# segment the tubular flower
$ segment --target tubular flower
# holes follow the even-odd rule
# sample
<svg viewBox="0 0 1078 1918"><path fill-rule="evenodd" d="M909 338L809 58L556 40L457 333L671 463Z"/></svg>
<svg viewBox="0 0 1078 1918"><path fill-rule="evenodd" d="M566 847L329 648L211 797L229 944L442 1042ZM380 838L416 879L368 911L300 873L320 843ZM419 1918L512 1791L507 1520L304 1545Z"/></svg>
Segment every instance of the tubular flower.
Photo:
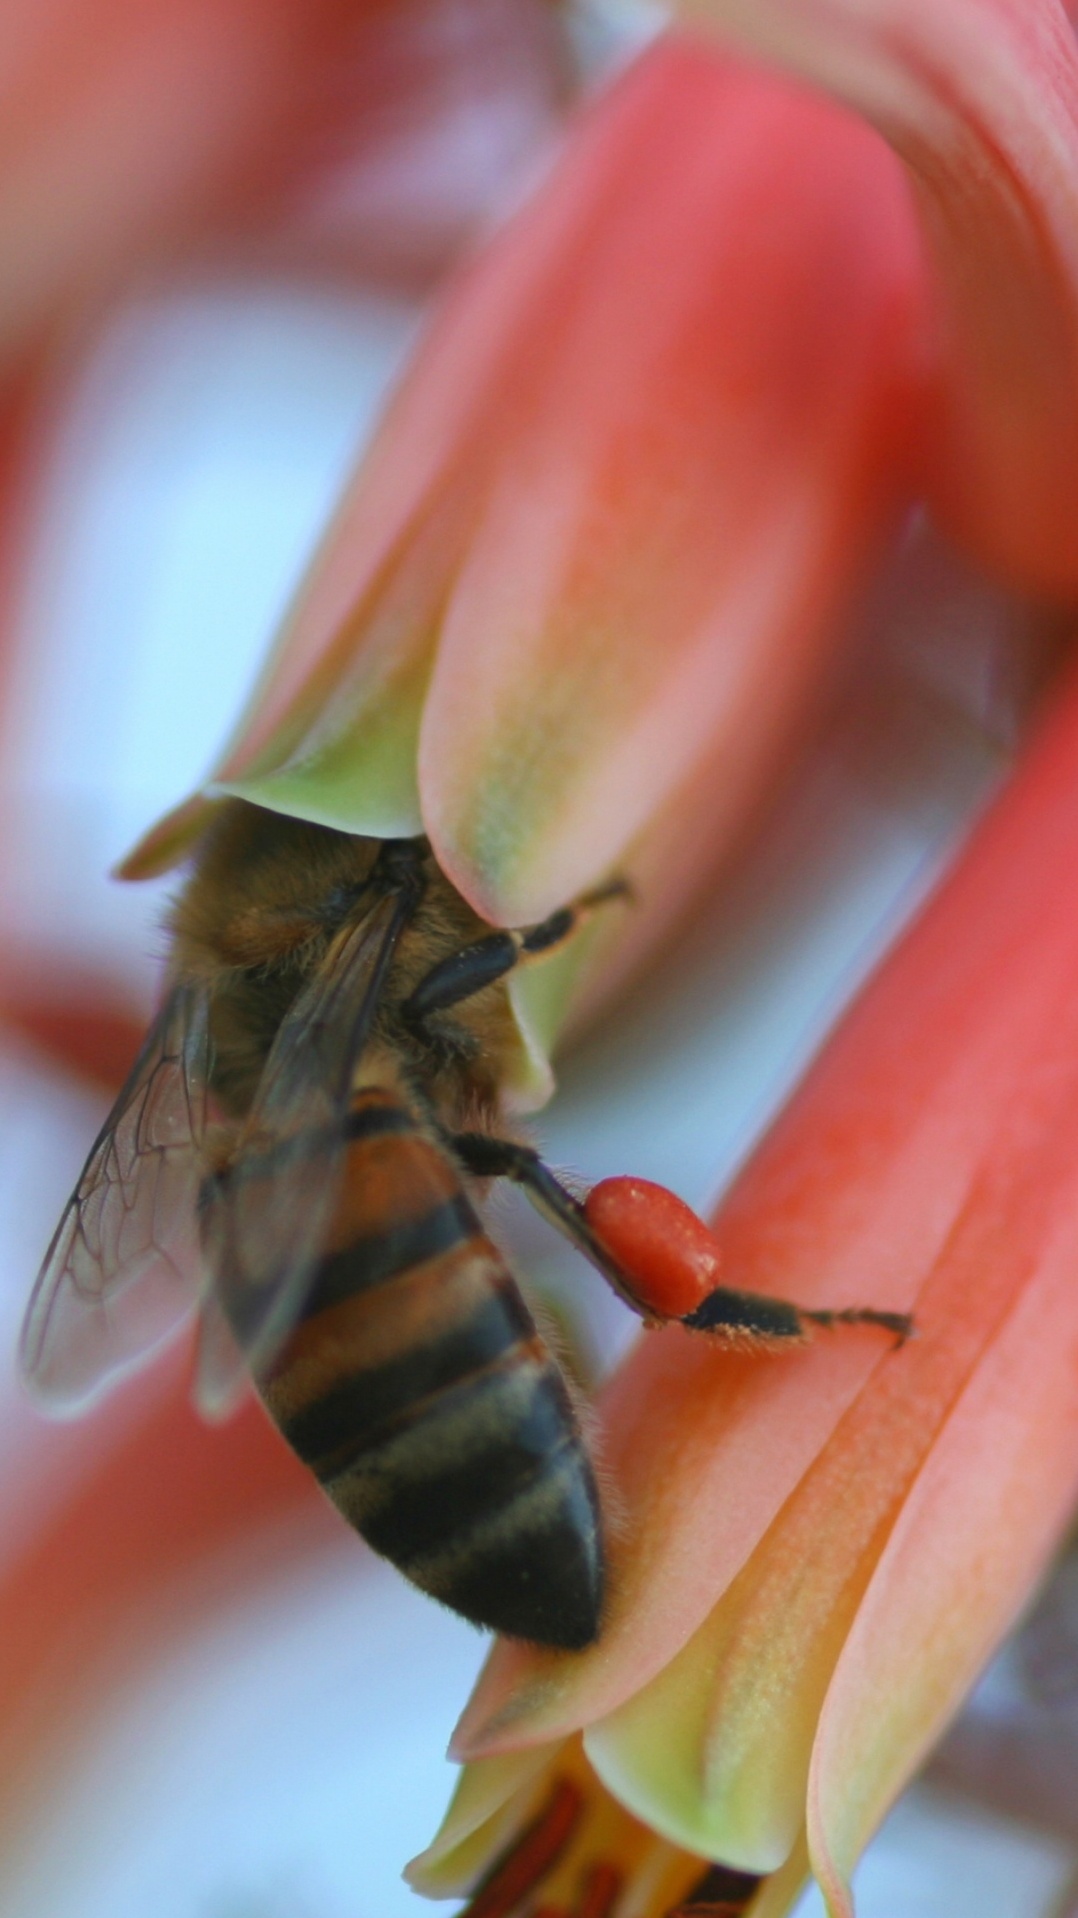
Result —
<svg viewBox="0 0 1078 1918"><path fill-rule="evenodd" d="M135 877L180 857L214 796L227 793L342 829L385 836L427 831L442 868L484 917L513 925L539 918L634 855L644 830L666 819L666 852L633 931L643 943L746 813L833 651L835 620L898 498L919 353L919 253L899 167L876 136L823 102L673 40L656 44L583 118L552 175L468 273L442 311L332 527L249 710L203 796L167 820L126 865ZM699 831L701 780L710 792L709 831Z"/></svg>
<svg viewBox="0 0 1078 1918"><path fill-rule="evenodd" d="M1078 167L1078 54L1073 27L1060 0L755 0L678 0L678 12L754 56L763 56L818 84L866 116L904 159L923 220L933 267L934 404L926 437L925 485L942 517L987 565L1034 589L1074 593L1078 578L1078 241L1073 205Z"/></svg>
<svg viewBox="0 0 1078 1918"><path fill-rule="evenodd" d="M473 1879L534 1813L536 1774L555 1774L567 1741L580 1733L593 1772L619 1805L675 1846L764 1879L752 1911L784 1911L809 1860L835 1915L851 1912L847 1876L866 1838L954 1709L1048 1558L1078 1494L1078 1310L1072 1276L1078 1249L1078 1019L1073 990L1078 944L1071 877L1078 854L1078 683L928 909L864 993L728 1196L717 1221L726 1284L792 1293L804 1307L865 1303L913 1310L919 1336L895 1354L861 1331L772 1364L716 1349L675 1329L643 1341L600 1395L604 1458L624 1514L610 1613L599 1646L575 1658L499 1645L456 1734L457 1754L475 1759L443 1836L414 1872L423 1889L437 1889L444 1868ZM614 1910L661 1915L672 1907L644 1893Z"/></svg>

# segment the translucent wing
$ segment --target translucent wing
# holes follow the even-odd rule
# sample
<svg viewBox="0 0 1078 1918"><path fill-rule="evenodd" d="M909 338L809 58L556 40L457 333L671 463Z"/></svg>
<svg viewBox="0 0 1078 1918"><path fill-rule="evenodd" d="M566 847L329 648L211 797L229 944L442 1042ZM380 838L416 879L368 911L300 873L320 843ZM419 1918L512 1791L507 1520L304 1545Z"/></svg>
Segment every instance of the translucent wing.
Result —
<svg viewBox="0 0 1078 1918"><path fill-rule="evenodd" d="M200 1265L196 1211L201 1168L198 1150L204 1130L208 1056L208 1006L203 988L179 983L171 992L149 1032L130 1075L94 1145L44 1261L27 1312L20 1349L22 1370L35 1396L54 1413L75 1412L99 1395L113 1379L163 1342L197 1303Z"/></svg>
<svg viewBox="0 0 1078 1918"><path fill-rule="evenodd" d="M248 1375L272 1356L298 1316L331 1227L346 1156L348 1111L355 1067L366 1044L395 944L415 905L412 889L385 891L374 906L342 929L314 978L298 994L274 1039L257 1097L228 1170L206 1182L201 1200L203 1246L211 1283L204 1305L197 1392L201 1407L212 1417L227 1412Z"/></svg>

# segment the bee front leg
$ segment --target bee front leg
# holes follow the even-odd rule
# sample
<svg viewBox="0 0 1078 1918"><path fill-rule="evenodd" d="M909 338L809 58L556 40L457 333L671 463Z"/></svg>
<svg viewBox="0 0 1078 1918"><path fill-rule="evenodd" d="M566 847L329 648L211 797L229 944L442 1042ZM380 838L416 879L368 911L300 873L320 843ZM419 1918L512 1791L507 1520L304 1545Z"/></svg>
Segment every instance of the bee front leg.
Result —
<svg viewBox="0 0 1078 1918"><path fill-rule="evenodd" d="M565 945L580 929L595 910L616 899L632 897L628 881L617 878L587 894L530 929L495 931L459 950L434 966L400 1007L400 1015L411 1030L423 1036L427 1019L470 999L512 971L518 964L548 957Z"/></svg>

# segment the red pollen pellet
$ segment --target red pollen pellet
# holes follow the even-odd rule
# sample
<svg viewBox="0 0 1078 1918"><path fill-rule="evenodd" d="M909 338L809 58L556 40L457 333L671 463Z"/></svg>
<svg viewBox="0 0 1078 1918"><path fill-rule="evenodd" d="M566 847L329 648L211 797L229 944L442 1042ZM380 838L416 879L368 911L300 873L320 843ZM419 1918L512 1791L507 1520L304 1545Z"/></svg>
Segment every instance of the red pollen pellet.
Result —
<svg viewBox="0 0 1078 1918"><path fill-rule="evenodd" d="M636 1177L616 1177L599 1182L583 1202L587 1222L617 1260L642 1311L657 1318L680 1319L693 1311L720 1283L721 1251L716 1237L686 1203L662 1186Z"/></svg>

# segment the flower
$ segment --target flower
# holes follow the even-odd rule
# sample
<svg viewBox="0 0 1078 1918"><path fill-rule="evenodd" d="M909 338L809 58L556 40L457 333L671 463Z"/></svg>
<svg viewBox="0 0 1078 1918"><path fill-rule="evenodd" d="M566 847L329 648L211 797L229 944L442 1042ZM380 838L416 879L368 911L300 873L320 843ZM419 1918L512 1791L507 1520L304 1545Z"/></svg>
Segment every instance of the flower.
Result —
<svg viewBox="0 0 1078 1918"><path fill-rule="evenodd" d="M442 868L484 917L513 925L537 920L620 863L639 878L643 902L629 933L637 951L654 938L731 841L832 665L843 610L903 498L903 459L915 419L921 297L916 238L899 170L875 135L804 93L669 38L642 55L579 124L552 175L466 274L441 312L340 510L247 713L204 795L167 819L124 865L126 877L144 876L183 855L214 797L228 794L346 830L385 836L427 831ZM533 1094L550 1089L538 1052L558 1026L576 953L568 956L556 991L545 967L542 1017L526 983L514 989L532 1036Z"/></svg>
<svg viewBox="0 0 1078 1918"><path fill-rule="evenodd" d="M605 1467L621 1502L623 1528L610 1613L599 1646L574 1658L501 1643L457 1731L456 1752L473 1760L443 1835L413 1873L422 1889L476 1873L534 1811L536 1774L555 1775L579 1732L589 1764L616 1801L672 1845L766 1880L752 1912L784 1911L809 1860L835 1915L849 1913L848 1874L868 1834L946 1722L1043 1567L1078 1496L1078 1306L1071 1277L1078 1248L1078 1021L1072 992L1078 937L1069 879L1078 852L1078 685L1074 685L937 896L837 1030L786 1112L734 1185L716 1221L728 1284L793 1293L803 1305L885 1304L915 1311L919 1337L895 1355L864 1331L769 1365L672 1330L642 1342L599 1396ZM666 1918L662 1897L638 1896L640 1913Z"/></svg>
<svg viewBox="0 0 1078 1918"><path fill-rule="evenodd" d="M1032 589L1074 595L1078 574L1073 528L1078 491L1078 239L1074 218L1074 184L1078 168L1078 60L1072 23L1056 0L758 0L677 0L678 14L750 54L774 62L845 102L880 130L904 161L922 217L931 266L934 405L925 439L924 487L944 523L990 568Z"/></svg>

